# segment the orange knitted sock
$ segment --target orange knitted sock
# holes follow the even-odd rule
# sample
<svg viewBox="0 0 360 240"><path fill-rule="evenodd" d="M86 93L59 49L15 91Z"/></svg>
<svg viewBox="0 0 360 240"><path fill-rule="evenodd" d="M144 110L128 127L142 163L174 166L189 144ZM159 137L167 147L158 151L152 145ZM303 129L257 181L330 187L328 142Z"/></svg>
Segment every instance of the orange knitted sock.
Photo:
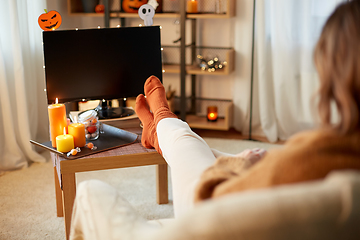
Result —
<svg viewBox="0 0 360 240"><path fill-rule="evenodd" d="M156 127L159 121L165 118L178 118L175 114L171 112L167 102L165 89L164 87L158 78L154 76L150 76L146 81L144 85L144 91L146 96L146 100L149 105L154 117L154 121L155 127Z"/></svg>
<svg viewBox="0 0 360 240"><path fill-rule="evenodd" d="M140 94L136 99L135 111L141 121L143 125L142 135L141 140L141 142L144 147L149 149L154 148L161 154L162 154L161 150L159 147L158 141L155 124L154 123L154 118L152 113L150 112L149 107L145 98L143 94Z"/></svg>

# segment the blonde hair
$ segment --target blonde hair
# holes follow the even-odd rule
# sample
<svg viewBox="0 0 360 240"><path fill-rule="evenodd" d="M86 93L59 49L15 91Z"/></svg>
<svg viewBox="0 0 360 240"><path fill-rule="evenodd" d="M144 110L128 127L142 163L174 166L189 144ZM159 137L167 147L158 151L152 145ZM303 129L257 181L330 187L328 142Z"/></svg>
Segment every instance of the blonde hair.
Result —
<svg viewBox="0 0 360 240"><path fill-rule="evenodd" d="M315 64L319 74L320 81L319 96L320 94L318 109L321 122L323 126L333 128L342 134L347 134L360 129L360 1L354 0L354 1L342 4L336 8L336 9L327 21L323 29L319 40L315 48L314 55ZM340 116L340 122L333 125L331 123L331 103L334 101Z"/></svg>

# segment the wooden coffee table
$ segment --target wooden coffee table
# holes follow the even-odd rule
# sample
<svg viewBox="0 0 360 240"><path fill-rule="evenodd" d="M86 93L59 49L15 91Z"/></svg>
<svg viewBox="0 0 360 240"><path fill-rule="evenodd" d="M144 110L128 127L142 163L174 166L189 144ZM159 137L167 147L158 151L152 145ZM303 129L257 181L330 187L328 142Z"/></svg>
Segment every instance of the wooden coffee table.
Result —
<svg viewBox="0 0 360 240"><path fill-rule="evenodd" d="M125 146L113 149L76 159L70 160L64 158L54 153L51 153L51 157L53 161L54 165L55 189L56 195L57 217L64 217L65 225L66 239L69 239L72 212L76 191L76 186L75 173L82 172L104 170L120 168L144 166L149 165L156 165L157 204L164 204L168 203L168 178L167 165L162 156L153 149L147 149L142 146L139 139L135 143ZM141 127L128 127L123 129L141 135Z"/></svg>

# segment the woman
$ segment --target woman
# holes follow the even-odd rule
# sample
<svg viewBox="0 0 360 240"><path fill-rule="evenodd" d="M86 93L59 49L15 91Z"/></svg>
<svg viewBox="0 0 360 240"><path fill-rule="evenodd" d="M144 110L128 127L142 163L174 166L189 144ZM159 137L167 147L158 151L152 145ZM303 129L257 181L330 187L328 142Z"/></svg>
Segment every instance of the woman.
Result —
<svg viewBox="0 0 360 240"><path fill-rule="evenodd" d="M330 171L344 169L360 169L360 40L360 1L355 0L341 5L336 9L326 23L315 49L314 56L315 62L320 78L319 101L318 109L321 122L320 126L317 130L303 132L294 136L280 149L273 150L266 153L257 150L240 154L236 156L220 156L218 152L212 151L203 140L192 131L186 123L178 119L169 109L166 99L164 87L156 77L150 77L146 82L144 88L146 97L139 95L136 102L136 112L144 125L142 143L145 147L150 148L154 147L165 159L171 168L175 216L186 212L195 202L249 189L256 189L324 178ZM334 101L340 116L339 122L331 123L331 105Z"/></svg>

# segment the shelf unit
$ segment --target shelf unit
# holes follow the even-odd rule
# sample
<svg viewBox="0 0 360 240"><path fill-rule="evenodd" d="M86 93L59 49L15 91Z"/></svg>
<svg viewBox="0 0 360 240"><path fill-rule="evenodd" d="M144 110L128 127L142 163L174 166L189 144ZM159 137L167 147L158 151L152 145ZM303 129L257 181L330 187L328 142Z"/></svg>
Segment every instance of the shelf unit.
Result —
<svg viewBox="0 0 360 240"><path fill-rule="evenodd" d="M154 18L180 18L180 32L181 38L179 50L180 62L177 64L170 64L164 63L164 72L167 73L179 74L180 76L181 89L180 98L180 118L187 121L192 128L220 130L228 130L232 126L233 104L229 103L225 108L225 113L223 117L222 116L215 122L208 122L206 117L193 115L196 111L195 102L197 98L195 89L196 85L196 75L214 75L218 76L229 75L234 69L235 49L229 48L226 53L226 59L227 65L222 69L218 69L214 72L210 72L202 70L196 64L196 27L197 19L229 19L235 15L235 0L221 0L226 2L226 10L222 13L203 12L199 13L186 13L186 0L179 0L179 12L166 12L156 13ZM82 7L81 0L68 0L68 15L75 16L103 17L105 21L105 27L110 27L110 19L117 18L121 20L121 26L125 26L125 19L130 18L139 18L138 13L127 13L119 11L109 11L109 0L104 0L105 9L105 13L86 13L82 12ZM185 83L186 75L191 75L191 110L192 114L187 113L186 104ZM191 45L186 45L185 41L186 25L186 20L191 21ZM186 50L189 46L191 50L191 64L186 64Z"/></svg>
<svg viewBox="0 0 360 240"><path fill-rule="evenodd" d="M227 0L228 2L227 7L224 13L195 13L197 14L191 13L186 13L186 17L189 19L208 19L231 18L235 13L234 3L233 5L234 0ZM76 16L99 17L103 17L106 15L103 13L84 13L82 7L82 0L67 0L68 12L69 16ZM139 18L138 13L115 12L110 12L110 18ZM162 12L160 13L156 13L154 17L157 18L180 18L180 13L172 12Z"/></svg>

